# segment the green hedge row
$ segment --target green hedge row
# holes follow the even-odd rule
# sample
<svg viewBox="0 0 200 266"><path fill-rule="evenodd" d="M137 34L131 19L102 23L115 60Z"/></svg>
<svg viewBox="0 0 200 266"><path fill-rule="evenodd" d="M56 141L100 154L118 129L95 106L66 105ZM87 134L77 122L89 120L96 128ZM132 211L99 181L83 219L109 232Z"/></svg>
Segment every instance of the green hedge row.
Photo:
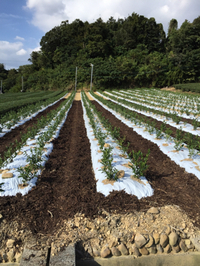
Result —
<svg viewBox="0 0 200 266"><path fill-rule="evenodd" d="M200 93L200 83L189 83L185 84L178 84L172 85L177 89L179 89L183 91L183 92L187 92L192 91L190 92Z"/></svg>

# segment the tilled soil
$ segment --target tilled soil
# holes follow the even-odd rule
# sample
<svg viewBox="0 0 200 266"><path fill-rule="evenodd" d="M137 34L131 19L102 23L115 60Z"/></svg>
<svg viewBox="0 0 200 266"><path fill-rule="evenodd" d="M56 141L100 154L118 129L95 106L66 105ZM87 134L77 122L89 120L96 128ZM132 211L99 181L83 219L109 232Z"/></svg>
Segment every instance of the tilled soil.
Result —
<svg viewBox="0 0 200 266"><path fill-rule="evenodd" d="M149 167L147 171L146 176L148 180L152 186L154 190L154 195L148 198L144 198L140 200L140 208L147 208L151 204L154 206L163 206L168 204L173 205L178 205L182 209L188 213L189 217L195 220L195 224L199 227L200 223L200 183L198 179L195 175L185 172L185 169L180 167L161 151L157 145L139 135L130 128L120 121L113 115L108 111L106 110L96 102L94 100L94 104L98 111L100 111L109 121L114 127L119 127L120 131L121 137L126 136L126 141L130 143L129 152L133 150L137 152L137 151L141 150L145 155L148 151L149 148L151 151L148 162Z"/></svg>
<svg viewBox="0 0 200 266"><path fill-rule="evenodd" d="M154 189L154 196L138 200L136 196L127 195L124 191L119 192L117 191L113 192L107 197L100 193L96 193L96 182L92 168L90 146L83 120L83 111L80 101L74 101L71 109L57 139L53 140L54 149L50 155L36 187L23 197L19 194L15 197L0 197L0 210L4 218L10 221L15 220L20 223L22 228L30 229L34 233L39 233L52 235L60 228L64 221L78 213L82 213L87 217L91 219L101 214L103 209L109 212L122 214L136 211L145 210L153 206L178 205L195 221L195 225L200 226L199 212L200 200L200 181L193 175L187 173L161 152L157 146L149 141L144 139L117 119L109 112L102 108L98 103L94 102L97 109L103 113L113 126L120 127L120 132L122 136L126 136L129 143L130 141L130 149L140 150L145 154L150 147L151 153L148 163L150 166L147 172L147 178Z"/></svg>

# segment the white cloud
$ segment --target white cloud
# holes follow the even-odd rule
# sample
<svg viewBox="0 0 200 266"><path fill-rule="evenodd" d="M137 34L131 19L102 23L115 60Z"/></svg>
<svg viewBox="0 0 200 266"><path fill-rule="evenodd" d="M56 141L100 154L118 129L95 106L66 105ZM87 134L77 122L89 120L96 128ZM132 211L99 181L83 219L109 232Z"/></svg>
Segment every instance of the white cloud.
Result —
<svg viewBox="0 0 200 266"><path fill-rule="evenodd" d="M21 47L22 49L23 43L19 42L9 43L11 42L5 41L0 41L0 58L3 58L4 57L4 53L11 52L13 53L14 51L14 53L18 51Z"/></svg>
<svg viewBox="0 0 200 266"><path fill-rule="evenodd" d="M16 36L15 39L16 40L24 41L26 39L22 38L24 37Z"/></svg>
<svg viewBox="0 0 200 266"><path fill-rule="evenodd" d="M27 54L27 51L23 49L21 49L15 53L18 54L16 55L22 56Z"/></svg>
<svg viewBox="0 0 200 266"><path fill-rule="evenodd" d="M116 19L126 17L134 12L140 15L143 15L149 18L154 17L158 23L162 23L166 32L168 28L169 22L172 18L178 19L179 27L184 21L186 19L192 22L195 18L199 16L200 4L200 0L150 0L141 0L139 1L127 0L60 0L26 0L26 8L30 9L33 13L32 24L45 32L60 24L62 21L67 20L71 22L78 18L84 21L94 22L97 18L101 17L105 22L112 16Z"/></svg>
<svg viewBox="0 0 200 266"><path fill-rule="evenodd" d="M28 48L26 49L23 44L22 42L13 42L13 43L6 41L0 41L0 63L3 63L5 67L5 69L9 69L16 68L16 69L21 65L31 64L30 63L28 60L32 51L39 51L40 49L40 47L39 46L34 48L35 49Z"/></svg>

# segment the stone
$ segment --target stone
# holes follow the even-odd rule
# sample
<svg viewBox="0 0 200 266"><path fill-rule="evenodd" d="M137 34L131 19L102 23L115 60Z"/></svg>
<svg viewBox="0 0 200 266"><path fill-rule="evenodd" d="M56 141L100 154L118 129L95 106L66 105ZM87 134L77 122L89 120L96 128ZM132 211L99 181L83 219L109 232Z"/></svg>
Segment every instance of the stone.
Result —
<svg viewBox="0 0 200 266"><path fill-rule="evenodd" d="M172 246L172 250L175 254L176 253L180 252L180 248L179 245L174 245L176 246Z"/></svg>
<svg viewBox="0 0 200 266"><path fill-rule="evenodd" d="M183 250L185 252L189 251L188 250L187 246L186 245L184 240L182 238L179 244L179 245L182 251Z"/></svg>
<svg viewBox="0 0 200 266"><path fill-rule="evenodd" d="M93 247L92 249L94 257L100 257L100 252L98 248L97 247Z"/></svg>
<svg viewBox="0 0 200 266"><path fill-rule="evenodd" d="M7 254L3 253L2 258L3 258L3 262L7 262L8 260Z"/></svg>
<svg viewBox="0 0 200 266"><path fill-rule="evenodd" d="M13 173L9 173L7 172L2 174L2 179L8 179L13 177Z"/></svg>
<svg viewBox="0 0 200 266"><path fill-rule="evenodd" d="M155 232L153 234L154 241L156 245L159 243L160 239L160 234Z"/></svg>
<svg viewBox="0 0 200 266"><path fill-rule="evenodd" d="M139 249L139 252L143 255L148 255L149 253L149 251L144 247L143 247Z"/></svg>
<svg viewBox="0 0 200 266"><path fill-rule="evenodd" d="M185 232L181 232L180 237L183 239L187 239L187 234Z"/></svg>
<svg viewBox="0 0 200 266"><path fill-rule="evenodd" d="M190 246L191 242L191 240L190 239L186 239L184 240L187 247Z"/></svg>
<svg viewBox="0 0 200 266"><path fill-rule="evenodd" d="M122 242L118 247L118 249L121 253L123 255L128 255L129 252L128 251L126 247Z"/></svg>
<svg viewBox="0 0 200 266"><path fill-rule="evenodd" d="M184 222L181 224L182 230L186 228L186 223Z"/></svg>
<svg viewBox="0 0 200 266"><path fill-rule="evenodd" d="M121 252L117 249L119 248L113 247L112 246L111 251L113 256L120 256L121 254Z"/></svg>
<svg viewBox="0 0 200 266"><path fill-rule="evenodd" d="M125 171L123 170L119 170L116 175L117 178L123 178L125 174Z"/></svg>
<svg viewBox="0 0 200 266"><path fill-rule="evenodd" d="M164 248L168 245L169 239L167 234L163 233L160 235L160 244L162 247L163 248Z"/></svg>
<svg viewBox="0 0 200 266"><path fill-rule="evenodd" d="M164 249L164 253L168 253L167 254L171 252L172 249L170 244L168 244Z"/></svg>
<svg viewBox="0 0 200 266"><path fill-rule="evenodd" d="M107 257L111 254L111 250L107 247L108 248L102 249L101 254L100 254L102 258L106 258Z"/></svg>
<svg viewBox="0 0 200 266"><path fill-rule="evenodd" d="M175 246L176 245L178 240L178 236L176 232L171 232L169 235L169 243L171 246Z"/></svg>
<svg viewBox="0 0 200 266"><path fill-rule="evenodd" d="M189 251L190 250L195 248L195 247L191 241L190 239L186 239L184 240L186 245Z"/></svg>
<svg viewBox="0 0 200 266"><path fill-rule="evenodd" d="M88 255L92 257L93 255L93 251L91 246L90 245L86 245L85 247L85 251L86 251ZM57 251L59 254L60 251L58 247Z"/></svg>
<svg viewBox="0 0 200 266"><path fill-rule="evenodd" d="M163 249L160 244L157 244L156 249L157 247L157 253L161 254L162 252L163 254Z"/></svg>
<svg viewBox="0 0 200 266"><path fill-rule="evenodd" d="M171 230L170 226L167 226L166 230L165 231L165 232L168 236L171 232Z"/></svg>
<svg viewBox="0 0 200 266"><path fill-rule="evenodd" d="M118 239L115 237L111 237L108 243L108 247L111 248L115 246L117 246L118 242Z"/></svg>
<svg viewBox="0 0 200 266"><path fill-rule="evenodd" d="M154 239L150 234L149 236L149 240L145 246L146 248L150 248L154 243Z"/></svg>
<svg viewBox="0 0 200 266"><path fill-rule="evenodd" d="M16 263L20 263L22 255L21 253L16 253L15 255L15 259Z"/></svg>
<svg viewBox="0 0 200 266"><path fill-rule="evenodd" d="M159 214L160 213L159 209L155 207L151 207L147 212L148 213L155 214Z"/></svg>
<svg viewBox="0 0 200 266"><path fill-rule="evenodd" d="M11 248L7 254L8 260L9 262L13 262L14 260L14 250L12 249Z"/></svg>
<svg viewBox="0 0 200 266"><path fill-rule="evenodd" d="M139 233L136 233L135 238L135 244L137 248L141 248L143 246L147 243L147 241L145 237Z"/></svg>
<svg viewBox="0 0 200 266"><path fill-rule="evenodd" d="M131 252L135 257L139 257L141 255L138 248L134 245L136 244L134 244L131 249Z"/></svg>
<svg viewBox="0 0 200 266"><path fill-rule="evenodd" d="M154 244L149 248L148 249L149 253L152 254L156 254L157 253L157 249L155 244Z"/></svg>
<svg viewBox="0 0 200 266"><path fill-rule="evenodd" d="M7 248L12 248L14 244L15 240L12 239L8 239L6 244Z"/></svg>
<svg viewBox="0 0 200 266"><path fill-rule="evenodd" d="M191 240L194 245L196 250L199 251L200 251L200 234L195 235L197 236L191 238Z"/></svg>

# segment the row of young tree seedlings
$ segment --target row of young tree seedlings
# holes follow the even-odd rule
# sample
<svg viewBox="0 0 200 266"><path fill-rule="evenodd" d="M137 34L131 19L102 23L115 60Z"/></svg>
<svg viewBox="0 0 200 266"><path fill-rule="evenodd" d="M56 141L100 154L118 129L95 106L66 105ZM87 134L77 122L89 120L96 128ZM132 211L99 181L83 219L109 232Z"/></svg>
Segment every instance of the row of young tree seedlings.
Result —
<svg viewBox="0 0 200 266"><path fill-rule="evenodd" d="M132 114L138 121L139 122L135 121L136 124L141 125L143 124L146 127L147 131L151 134L156 133L156 138L159 139L163 137L165 137L168 141L170 140L175 142L175 149L178 151L182 149L186 142L189 153L190 158L195 155L198 154L198 150L200 150L200 139L198 136L194 136L193 134L188 132L186 133L181 126L180 129L176 129L176 134L175 138L172 137L172 133L171 129L167 125L166 121L163 121L163 123L160 128L156 127L156 122L154 122L148 119L148 116L145 120L142 115L141 117L140 114L132 113ZM193 129L196 130L199 123L196 119L193 122ZM131 103L129 106L131 107ZM124 110L123 107L122 110Z"/></svg>
<svg viewBox="0 0 200 266"><path fill-rule="evenodd" d="M187 94L187 95L182 93L170 91L168 91L157 89L147 89L143 90L140 89L136 91L137 96L144 97L144 98L148 97L153 100L155 99L155 101L161 99L164 101L162 102L168 102L168 103L172 102L172 104L178 106L182 107L187 106L191 106L191 109L195 109L195 108L199 103L200 105L200 97L197 96L199 95ZM127 90L133 95L135 90Z"/></svg>
<svg viewBox="0 0 200 266"><path fill-rule="evenodd" d="M180 116L178 116L176 112L174 113L167 113L163 111L152 109L154 108L146 107L147 106L137 104L118 97L116 97L110 94L109 95L106 93L102 93L102 95L111 99L118 102L119 103L124 105L135 109L141 111L139 112L151 113L157 115L163 116L166 120L170 120L171 119L178 125L181 121L182 120ZM193 129L196 130L200 125L200 123L197 118L195 119L193 119L192 122Z"/></svg>
<svg viewBox="0 0 200 266"><path fill-rule="evenodd" d="M163 122L160 128L156 128L156 123L153 121L148 119L148 117L145 118L119 104L114 103L111 101L104 100L103 98L93 93L91 93L93 97L97 98L97 99L111 109L121 114L124 118L129 120L135 124L136 125L144 127L148 131L150 135L155 134L157 139L165 138L168 141L172 141L176 144L175 145L174 147L176 151L180 151L186 144L189 152L189 157L191 158L196 155L199 154L200 148L200 138L197 136L195 136L188 132L188 133L184 132L181 127L181 129L177 129L175 139L172 135L172 130L167 126L166 122Z"/></svg>
<svg viewBox="0 0 200 266"><path fill-rule="evenodd" d="M36 126L32 128L30 128L26 134L22 135L21 142L15 144L14 154L9 147L5 155L4 156L5 160L1 159L0 168L5 167L10 164L20 151L27 141L32 139L37 137L35 147L30 150L31 154L24 152L24 154L26 157L27 166L18 168L18 172L20 173L19 178L22 178L22 182L25 184L37 175L38 170L41 169L42 165L41 163L43 160L42 156L44 147L47 142L51 140L56 130L62 122L62 120L66 117L66 113L69 109L72 103L74 98L75 92L70 95L70 96L67 100L67 102L63 102L57 109L50 112L47 117L42 117L38 122ZM4 184L2 182L1 186ZM8 153L9 150L9 155Z"/></svg>
<svg viewBox="0 0 200 266"><path fill-rule="evenodd" d="M179 115L183 116L184 112L187 116L189 116L193 115L195 118L200 112L200 98L197 96L195 96L195 98L190 99L189 96L181 96L177 97L175 93L173 93L167 92L168 95L171 95L171 97L162 97L162 95L161 93L157 100L157 105L161 102L165 109L169 112L173 109L173 111L176 110L178 111ZM155 103L155 98L153 94L152 94L150 99L151 103L153 100ZM144 98L147 96L143 96Z"/></svg>
<svg viewBox="0 0 200 266"><path fill-rule="evenodd" d="M43 110L46 107L60 99L61 96L60 95L49 99L25 106L20 107L16 112L16 110L12 110L8 112L7 112L3 115L0 116L0 133L2 133L3 129L12 129L10 128L14 126L21 120L26 119L36 113Z"/></svg>
<svg viewBox="0 0 200 266"><path fill-rule="evenodd" d="M167 91L163 91L154 89L143 89L139 90L132 90L124 91L123 89L123 93L127 94L133 97L137 97L137 100L141 99L142 100L148 100L152 103L153 101L156 105L161 103L167 108L175 107L181 110L182 109L190 109L190 112L195 114L195 113L200 111L200 97L192 95L185 95L177 93Z"/></svg>
<svg viewBox="0 0 200 266"><path fill-rule="evenodd" d="M138 97L134 94L132 93L131 95L129 92L121 91L120 92L111 90L113 91L110 91L112 94L118 97L120 96L123 98L129 99L131 101L135 103L139 103L142 105L144 105L150 108L153 106L155 110L155 108L156 108L161 111L163 111L169 113L177 113L177 115L182 116L184 115L184 113L188 116L194 115L192 116L197 117L200 113L200 104L198 104L194 107L190 107L190 105L187 105L187 103L176 105L178 104L173 104L172 100L164 100L161 98L157 101L159 102L155 102L155 97L154 99L152 94L152 98L147 98L146 100L146 96L140 96L143 98Z"/></svg>
<svg viewBox="0 0 200 266"><path fill-rule="evenodd" d="M147 163L150 152L148 149L148 153L145 155L140 151L136 152L132 150L132 151L128 153L129 145L130 144L126 141L126 137L121 137L119 128L113 127L110 123L101 113L96 110L95 106L91 103L83 91L82 94L82 98L84 106L86 110L87 115L90 121L90 125L92 126L95 137L98 141L101 150L103 154L102 157L101 162L103 166L101 170L106 175L107 179L112 180L118 180L118 169L114 168L112 163L113 159L112 152L113 148L110 146L106 148L105 141L107 134L103 132L102 128L104 127L109 135L113 138L120 148L122 152L124 158L128 158L131 162L130 166L133 172L134 176L138 178L144 175L148 167Z"/></svg>

